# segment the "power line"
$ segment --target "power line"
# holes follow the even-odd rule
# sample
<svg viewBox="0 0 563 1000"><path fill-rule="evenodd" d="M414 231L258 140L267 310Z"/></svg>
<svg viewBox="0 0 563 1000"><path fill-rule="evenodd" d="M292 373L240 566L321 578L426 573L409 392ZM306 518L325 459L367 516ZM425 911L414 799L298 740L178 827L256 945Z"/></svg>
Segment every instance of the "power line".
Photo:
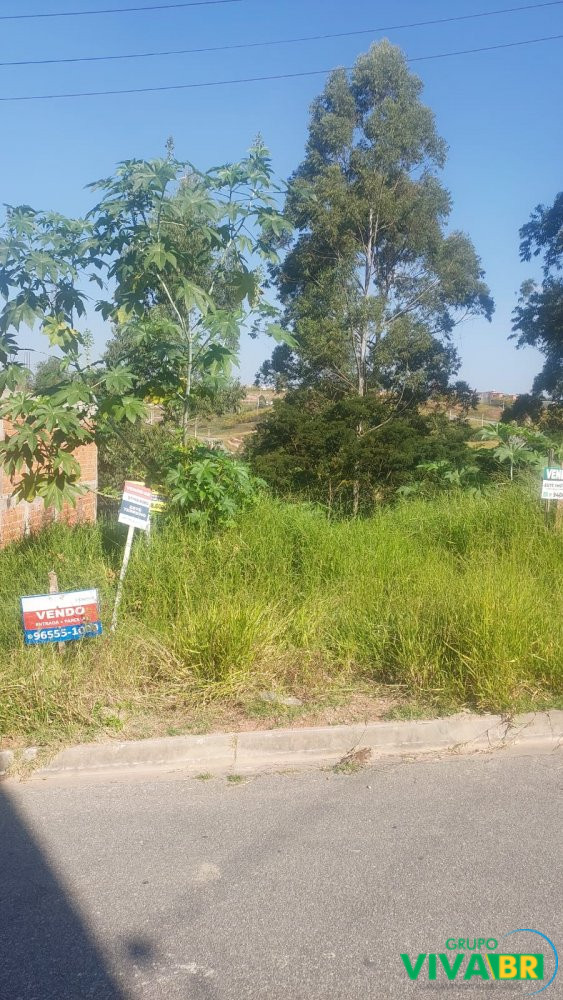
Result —
<svg viewBox="0 0 563 1000"><path fill-rule="evenodd" d="M226 51L255 48L348 37L450 23L533 10L542 8L563 5L563 0L546 0L546 2L480 12L476 13L422 21L339 32L274 39L264 41L235 43L214 46L131 53L123 53L108 55L9 61L0 62L0 67L86 63L106 61L118 61Z"/></svg>
<svg viewBox="0 0 563 1000"><path fill-rule="evenodd" d="M556 35L545 36L508 43L502 43L489 46L458 50L451 51L424 56L420 56L406 59L409 62L425 61L463 55L509 48L539 43L552 40L563 39L563 34L554 34Z"/></svg>
<svg viewBox="0 0 563 1000"><path fill-rule="evenodd" d="M110 90L73 92L7 97L0 97L0 102L25 102L45 100L124 95L165 92L216 87L248 83L283 80L330 74L336 67L332 68L271 75L159 86ZM492 45L407 58L407 62L425 61L518 47L554 40L563 39L563 33L526 40ZM350 72L354 67L341 67Z"/></svg>
<svg viewBox="0 0 563 1000"><path fill-rule="evenodd" d="M243 0L188 0L188 2L169 3L137 7L128 7L97 9L93 9L81 11L61 11L25 14L0 15L0 21L11 21L52 18L74 17L123 13L134 13L146 11L158 11L219 4L243 2Z"/></svg>

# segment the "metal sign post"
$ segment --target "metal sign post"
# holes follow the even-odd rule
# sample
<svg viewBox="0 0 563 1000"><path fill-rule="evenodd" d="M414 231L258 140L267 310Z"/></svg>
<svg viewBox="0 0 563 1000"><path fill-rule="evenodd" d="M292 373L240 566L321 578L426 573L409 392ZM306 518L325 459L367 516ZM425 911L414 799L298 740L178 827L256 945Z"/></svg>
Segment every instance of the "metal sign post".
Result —
<svg viewBox="0 0 563 1000"><path fill-rule="evenodd" d="M118 518L119 522L129 526L121 570L119 578L110 631L114 632L117 626L118 612L122 597L124 581L131 553L135 528L150 532L150 516L152 497L151 489L137 482L127 481L124 485L124 492Z"/></svg>
<svg viewBox="0 0 563 1000"><path fill-rule="evenodd" d="M127 569L131 553L132 545L135 529L134 525L130 525L128 531L127 538L121 570L117 589L116 596L112 618L111 631L116 631L118 611L121 601L123 588L123 584Z"/></svg>

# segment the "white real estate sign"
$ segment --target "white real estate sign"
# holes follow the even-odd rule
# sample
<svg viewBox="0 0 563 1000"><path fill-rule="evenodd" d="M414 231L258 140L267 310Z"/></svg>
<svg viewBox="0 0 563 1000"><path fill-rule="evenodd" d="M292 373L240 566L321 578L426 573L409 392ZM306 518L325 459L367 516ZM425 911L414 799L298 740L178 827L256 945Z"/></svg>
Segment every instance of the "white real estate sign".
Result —
<svg viewBox="0 0 563 1000"><path fill-rule="evenodd" d="M133 481L126 481L124 485L124 491L121 506L119 512L118 521L131 527L138 528L145 531L149 529L152 494L151 489Z"/></svg>
<svg viewBox="0 0 563 1000"><path fill-rule="evenodd" d="M541 498L545 500L563 500L563 468L544 468Z"/></svg>
<svg viewBox="0 0 563 1000"><path fill-rule="evenodd" d="M150 531L150 516L153 497L151 489L138 482L127 480L124 484L124 491L118 517L118 522L128 525L128 533L116 595L111 628L113 632L117 625L117 615L122 596L123 584L131 552L135 529Z"/></svg>

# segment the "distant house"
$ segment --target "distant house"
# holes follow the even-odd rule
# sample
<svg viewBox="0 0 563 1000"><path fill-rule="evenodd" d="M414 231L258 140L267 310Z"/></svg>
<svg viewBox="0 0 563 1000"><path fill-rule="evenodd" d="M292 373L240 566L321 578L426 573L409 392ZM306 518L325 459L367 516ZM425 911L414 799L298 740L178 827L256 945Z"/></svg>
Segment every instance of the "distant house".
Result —
<svg viewBox="0 0 563 1000"><path fill-rule="evenodd" d="M497 404L503 402L513 402L518 398L518 394L514 394L495 391L486 391L477 393L480 402L486 404Z"/></svg>
<svg viewBox="0 0 563 1000"><path fill-rule="evenodd" d="M257 390L247 392L244 401L246 404L253 405L259 408L264 408L273 404L273 400L272 395L268 396L264 391Z"/></svg>

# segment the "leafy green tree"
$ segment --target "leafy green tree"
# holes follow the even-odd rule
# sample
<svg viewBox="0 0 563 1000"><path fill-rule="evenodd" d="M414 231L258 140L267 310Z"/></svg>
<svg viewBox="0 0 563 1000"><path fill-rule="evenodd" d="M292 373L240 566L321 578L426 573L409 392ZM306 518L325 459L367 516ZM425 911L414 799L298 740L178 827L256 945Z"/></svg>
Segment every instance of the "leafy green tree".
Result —
<svg viewBox="0 0 563 1000"><path fill-rule="evenodd" d="M124 482L129 479L145 481L152 486L160 485L166 473L173 449L180 444L178 432L168 423L151 424L139 420L127 430L127 445L109 429L98 436L98 465L99 487L102 497L120 499Z"/></svg>
<svg viewBox="0 0 563 1000"><path fill-rule="evenodd" d="M271 358L266 360L261 366L255 377L255 386L271 386L278 392L296 388L305 383L307 375L307 368L297 351L292 349L288 344L281 344L274 348Z"/></svg>
<svg viewBox="0 0 563 1000"><path fill-rule="evenodd" d="M247 455L255 472L283 497L300 496L322 503L345 514L354 513L357 480L360 485L360 511L369 512L375 503L394 497L399 489L421 477L417 467L423 461L447 461L449 469L456 470L470 464L471 455L466 443L472 429L462 422L449 422L443 414L423 415L413 408L396 415L389 400L372 395L362 400L352 395L333 400L313 389L301 389L290 391L284 400L275 401L272 411L260 424L247 445ZM355 432L360 418L367 432L360 436ZM371 427L378 429L376 434L368 433Z"/></svg>
<svg viewBox="0 0 563 1000"><path fill-rule="evenodd" d="M36 394L48 393L61 387L74 379L82 377L68 363L67 359L63 355L51 354L45 360L38 363L33 372L30 382ZM93 336L88 332L83 332L81 338L84 346L81 363L86 373L91 364L91 354L93 346ZM89 376L94 377L93 370Z"/></svg>
<svg viewBox="0 0 563 1000"><path fill-rule="evenodd" d="M56 355L52 355L46 360L39 363L33 373L32 382L33 389L35 393L40 394L58 388L67 383L71 380L71 375L64 364L64 359Z"/></svg>
<svg viewBox="0 0 563 1000"><path fill-rule="evenodd" d="M477 439L483 441L498 441L493 453L500 464L508 463L510 480L513 481L516 470L533 467L540 467L546 464L548 451L555 446L546 436L536 431L525 429L514 424L499 423L488 425L480 428L476 435Z"/></svg>
<svg viewBox="0 0 563 1000"><path fill-rule="evenodd" d="M551 404L543 409L538 424L540 431L549 436L554 440L559 443L563 442L563 404Z"/></svg>
<svg viewBox="0 0 563 1000"><path fill-rule="evenodd" d="M65 500L73 501L83 488L79 485L80 470L73 452L78 446L92 440L100 423L111 422L116 429L124 421L135 421L143 406L129 391L131 380L126 371L110 370L93 379L85 375L82 352L88 347L88 334L77 329L77 322L85 316L87 299L84 283L92 273L102 262L93 255L92 228L85 220L70 220L56 213L35 211L27 205L16 208L8 207L4 223L0 230L0 298L5 301L0 314L0 417L8 418L15 428L0 445L0 461L10 477L20 477L13 493L17 499L31 500L40 495L47 504L60 508ZM28 381L22 384L23 365L18 361L18 333L25 327L38 327L47 338L51 349L60 351L63 384L36 392Z"/></svg>
<svg viewBox="0 0 563 1000"><path fill-rule="evenodd" d="M260 139L240 163L219 167L204 174L171 158L149 162L132 160L119 165L116 175L91 185L104 195L91 214L97 254L107 262L107 276L114 289L112 299L97 306L104 316L124 325L137 360L133 362L143 396L151 395L180 407L184 446L189 438L188 424L194 395L216 393L229 376L238 352L241 327L252 318L255 330L262 326L277 339L288 339L273 321L277 312L265 294L264 264L278 260L273 244L289 227L275 207L275 193L269 156Z"/></svg>
<svg viewBox="0 0 563 1000"><path fill-rule="evenodd" d="M560 274L563 267L563 192L559 192L551 206L538 205L532 214L530 221L521 228L520 258L524 261L529 261L534 257L542 257L543 279L541 285L530 279L521 286L519 301L514 313L513 328L518 347L531 346L538 348L545 356L544 367L534 381L533 392L537 395L545 393L557 403L563 404L563 279Z"/></svg>
<svg viewBox="0 0 563 1000"><path fill-rule="evenodd" d="M305 158L289 182L286 213L298 233L276 275L285 312L284 323L296 336L303 371L302 384L314 385L332 396L351 395L363 399L373 393L385 392L398 413L435 392L445 392L460 363L449 338L457 322L468 315L491 315L493 306L476 253L468 237L459 231L446 232L452 199L437 177L445 161L446 147L436 131L433 113L420 100L422 84L410 71L400 50L383 40L359 58L350 74L340 68L331 74L323 92L313 104ZM358 414L357 435L377 433L377 427Z"/></svg>
<svg viewBox="0 0 563 1000"><path fill-rule="evenodd" d="M168 359L139 339L137 327L132 324L115 327L112 338L108 341L103 357L104 363L110 367L117 364L126 366L133 375L135 391L145 400L162 405L166 418L176 420L182 416L182 402L177 393L180 377L176 364L168 365ZM190 403L190 412L194 418L238 412L247 392L238 380L226 375L221 378L212 378L196 368L194 373Z"/></svg>
<svg viewBox="0 0 563 1000"><path fill-rule="evenodd" d="M8 208L0 234L0 363L0 415L12 421L15 429L0 446L0 461L10 476L19 476L15 497L30 500L37 496L58 507L81 492L78 463L72 454L77 446L112 431L128 446L126 427L144 414L146 390L151 388L179 404L184 442L196 374L211 387L221 384L236 357L240 327L253 313L256 324L263 322L273 335L283 340L284 334L272 321L276 312L264 294L263 264L277 259L271 243L288 228L275 206L269 156L259 141L241 163L217 168L205 174L173 159L146 161L133 160L120 164L114 176L91 185L104 194L86 219L71 220L53 212L38 212L27 206ZM89 336L77 327L86 315L88 282L105 294L96 304L103 317L128 326L138 352L144 352L148 381L142 389L135 373L121 363L106 365L84 362ZM48 339L51 349L60 351L61 385L41 387L40 393L22 382L22 366L18 361L20 329L37 327Z"/></svg>
<svg viewBox="0 0 563 1000"><path fill-rule="evenodd" d="M495 449L495 455L500 462L505 462L509 463L510 475L510 480L513 480L515 467L527 465L538 465L537 456L528 448L524 439L518 435L512 434Z"/></svg>
<svg viewBox="0 0 563 1000"><path fill-rule="evenodd" d="M522 394L510 405L504 411L501 418L502 423L512 423L527 427L531 426L541 433L551 438L555 444L563 440L563 404L549 403L539 395L527 394Z"/></svg>
<svg viewBox="0 0 563 1000"><path fill-rule="evenodd" d="M513 423L523 424L527 423L538 424L541 418L544 408L541 397L530 394L521 394L514 402L504 409L501 419L503 423Z"/></svg>

